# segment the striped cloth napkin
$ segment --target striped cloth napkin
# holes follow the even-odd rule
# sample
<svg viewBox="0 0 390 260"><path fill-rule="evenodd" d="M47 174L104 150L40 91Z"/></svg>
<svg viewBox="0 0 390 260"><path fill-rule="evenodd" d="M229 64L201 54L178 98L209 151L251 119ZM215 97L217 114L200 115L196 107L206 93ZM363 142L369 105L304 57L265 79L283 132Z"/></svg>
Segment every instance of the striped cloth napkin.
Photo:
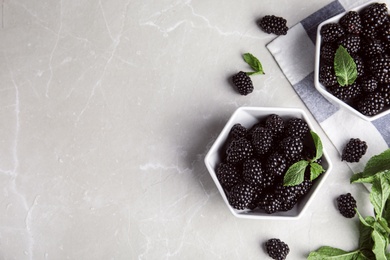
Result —
<svg viewBox="0 0 390 260"><path fill-rule="evenodd" d="M283 72L295 90L314 117L318 122L341 155L343 149L350 138L359 138L367 142L368 150L359 163L348 163L351 169L354 173L362 171L366 163L371 156L378 154L389 148L390 144L390 114L372 122L368 122L354 115L343 108L337 107L326 100L314 87L314 74L315 52L316 33L318 25L325 20L333 16L357 6L368 1L344 0L340 0L332 2L306 18L299 23L289 29L287 35L277 37L266 46L274 57ZM385 3L390 7L390 0L380 1Z"/></svg>

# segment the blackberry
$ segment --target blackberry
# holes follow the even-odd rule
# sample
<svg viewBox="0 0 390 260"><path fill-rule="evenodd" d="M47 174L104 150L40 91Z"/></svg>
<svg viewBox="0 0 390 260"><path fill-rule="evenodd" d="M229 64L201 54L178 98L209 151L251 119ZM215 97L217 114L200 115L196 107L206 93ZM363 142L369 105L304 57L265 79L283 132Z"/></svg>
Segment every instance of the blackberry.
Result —
<svg viewBox="0 0 390 260"><path fill-rule="evenodd" d="M364 56L368 58L372 58L383 53L385 50L383 46L381 41L377 39L371 38L365 38L363 41L362 48L361 50Z"/></svg>
<svg viewBox="0 0 390 260"><path fill-rule="evenodd" d="M338 197L337 200L337 206L339 211L344 217L348 218L352 218L354 217L356 213L355 209L357 206L356 201L350 193L346 193L348 194L343 194Z"/></svg>
<svg viewBox="0 0 390 260"><path fill-rule="evenodd" d="M280 260L285 260L290 251L289 246L284 242L279 239L275 238L271 238L273 239L269 239L265 244L266 250L269 256L273 259Z"/></svg>
<svg viewBox="0 0 390 260"><path fill-rule="evenodd" d="M265 167L266 171L274 175L275 177L276 178L280 180L282 179L287 169L287 164L286 160L281 154L277 153L272 153L267 159Z"/></svg>
<svg viewBox="0 0 390 260"><path fill-rule="evenodd" d="M279 201L280 201L280 206L279 211L287 211L292 209L295 205L297 201L298 197L295 192L295 186L283 186L283 184L279 184L275 189L275 199Z"/></svg>
<svg viewBox="0 0 390 260"><path fill-rule="evenodd" d="M299 157L303 149L303 143L301 139L297 137L292 137L291 136L284 138L280 143L280 148L283 154L290 163L292 161L290 160L294 160L298 157Z"/></svg>
<svg viewBox="0 0 390 260"><path fill-rule="evenodd" d="M241 71L239 73L235 74L232 78L233 82L236 87L238 91L241 95L247 95L253 92L254 89L253 84L251 79L245 72Z"/></svg>
<svg viewBox="0 0 390 260"><path fill-rule="evenodd" d="M375 57L369 61L369 68L375 78L381 83L390 83L390 56L388 55L380 55Z"/></svg>
<svg viewBox="0 0 390 260"><path fill-rule="evenodd" d="M237 167L229 163L225 163L223 162L218 165L218 166L216 174L219 181L221 183L222 187L228 191L230 191L230 189L241 181L241 173Z"/></svg>
<svg viewBox="0 0 390 260"><path fill-rule="evenodd" d="M339 39L338 41L338 45L342 45L348 52L349 54L356 53L360 50L361 41L359 36L350 34L347 34Z"/></svg>
<svg viewBox="0 0 390 260"><path fill-rule="evenodd" d="M343 101L349 101L356 98L360 96L361 92L361 86L355 82L351 85L347 86L341 86L338 84L335 85L327 88L330 93L339 99Z"/></svg>
<svg viewBox="0 0 390 260"><path fill-rule="evenodd" d="M337 80L334 69L332 65L324 64L322 64L320 68L319 77L319 81L325 86L332 86L338 83Z"/></svg>
<svg viewBox="0 0 390 260"><path fill-rule="evenodd" d="M271 130L272 133L274 137L278 137L282 135L285 126L284 121L280 116L275 114L268 115L265 121L265 127Z"/></svg>
<svg viewBox="0 0 390 260"><path fill-rule="evenodd" d="M354 54L351 55L355 63L356 64L358 77L362 76L363 74L364 76L365 71L365 67L363 59L358 55Z"/></svg>
<svg viewBox="0 0 390 260"><path fill-rule="evenodd" d="M340 20L339 22L342 27L344 28L347 33L356 34L360 34L362 31L362 22L359 13L355 11L350 11L344 15Z"/></svg>
<svg viewBox="0 0 390 260"><path fill-rule="evenodd" d="M388 21L384 23L380 29L379 33L379 37L383 42L387 44L387 47L390 43L390 19L388 19Z"/></svg>
<svg viewBox="0 0 390 260"><path fill-rule="evenodd" d="M255 195L255 191L253 187L249 184L245 183L239 183L233 187L229 193L228 198L229 204L234 208L238 210L242 210L247 209L251 204L253 200Z"/></svg>
<svg viewBox="0 0 390 260"><path fill-rule="evenodd" d="M286 35L288 30L287 23L286 19L282 18L283 17L278 17L274 15L266 15L260 20L259 25L263 31L269 34L284 35Z"/></svg>
<svg viewBox="0 0 390 260"><path fill-rule="evenodd" d="M246 136L248 131L245 127L238 123L233 125L230 131L230 134L229 134L232 138L237 139Z"/></svg>
<svg viewBox="0 0 390 260"><path fill-rule="evenodd" d="M269 198L268 199L265 204L263 208L266 213L268 214L272 214L281 210L281 202L278 200L273 196Z"/></svg>
<svg viewBox="0 0 390 260"><path fill-rule="evenodd" d="M374 3L364 8L366 9L362 10L361 15L362 23L368 25L372 26L376 28L380 26L386 22L388 18L388 11L387 7L385 3Z"/></svg>
<svg viewBox="0 0 390 260"><path fill-rule="evenodd" d="M354 162L359 162L359 161L366 152L368 147L365 141L363 141L358 138L351 138L346 145L343 150L342 155L342 161L346 161L351 163Z"/></svg>
<svg viewBox="0 0 390 260"><path fill-rule="evenodd" d="M366 76L360 80L358 84L360 85L362 91L367 92L374 92L378 87L378 82L374 77L370 76Z"/></svg>
<svg viewBox="0 0 390 260"><path fill-rule="evenodd" d="M257 155L263 155L267 153L271 149L272 145L273 136L271 130L267 128L263 127L258 127L253 131L252 135L252 139L251 139L254 150L255 151Z"/></svg>
<svg viewBox="0 0 390 260"><path fill-rule="evenodd" d="M363 30L361 34L361 36L365 37L366 38L377 38L377 28L375 26L367 24L363 24Z"/></svg>
<svg viewBox="0 0 390 260"><path fill-rule="evenodd" d="M372 116L377 114L383 109L385 105L385 101L381 93L377 92L372 92L374 93L370 93L357 102L357 110L363 114L368 116Z"/></svg>
<svg viewBox="0 0 390 260"><path fill-rule="evenodd" d="M378 91L381 95L383 97L385 106L386 106L390 105L390 83L386 84L383 84L379 86L379 90Z"/></svg>
<svg viewBox="0 0 390 260"><path fill-rule="evenodd" d="M337 41L340 37L344 35L345 33L344 29L339 24L335 23L328 23L330 24L325 24L325 25L321 27L320 33L324 42L333 42Z"/></svg>
<svg viewBox="0 0 390 260"><path fill-rule="evenodd" d="M247 159L251 157L253 154L253 148L251 144L248 140L244 138L240 138L232 141L226 151L227 155L226 160L229 162L234 164L242 162Z"/></svg>
<svg viewBox="0 0 390 260"><path fill-rule="evenodd" d="M286 125L285 134L286 136L290 136L302 138L306 137L306 136L309 132L309 127L308 125L303 119L299 118L293 118L288 121Z"/></svg>
<svg viewBox="0 0 390 260"><path fill-rule="evenodd" d="M320 56L322 60L329 64L333 64L335 55L337 49L335 44L333 43L325 43L321 45Z"/></svg>
<svg viewBox="0 0 390 260"><path fill-rule="evenodd" d="M257 208L265 210L267 208L270 203L270 202L274 200L274 194L269 193L265 193L260 195L257 204ZM276 212L276 211L277 210L273 211Z"/></svg>
<svg viewBox="0 0 390 260"><path fill-rule="evenodd" d="M272 174L268 174L263 170L262 165L260 161L254 158L245 161L243 165L243 179L254 187L257 187L261 189L261 190L267 187L272 185L274 180L274 176Z"/></svg>

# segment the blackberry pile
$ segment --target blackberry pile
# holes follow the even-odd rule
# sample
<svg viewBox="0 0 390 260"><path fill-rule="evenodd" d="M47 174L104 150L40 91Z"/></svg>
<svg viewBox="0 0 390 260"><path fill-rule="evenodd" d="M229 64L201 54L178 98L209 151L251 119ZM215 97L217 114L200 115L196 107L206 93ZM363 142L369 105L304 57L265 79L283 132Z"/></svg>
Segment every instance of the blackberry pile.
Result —
<svg viewBox="0 0 390 260"><path fill-rule="evenodd" d="M230 204L234 208L238 210L255 210L271 214L275 212L291 210L301 197L308 193L312 186L314 181L310 181L310 174L306 174L304 183L294 186L283 186L283 179L286 172L291 165L298 161L313 158L315 154L315 149L308 124L304 120L294 117L282 117L276 114L271 114L262 118L252 126L246 127L240 124L235 124L231 129L227 140L223 148L221 161L217 167L216 173L219 181L224 190Z"/></svg>
<svg viewBox="0 0 390 260"><path fill-rule="evenodd" d="M350 193L346 193L348 194L343 194L338 197L337 200L337 206L339 210L340 214L347 218L352 218L354 217L356 213L355 209L357 206L356 201Z"/></svg>
<svg viewBox="0 0 390 260"><path fill-rule="evenodd" d="M383 3L372 3L360 12L352 11L347 13L336 23L325 24L321 29L322 42L320 52L320 61L319 80L331 94L343 101L363 114L367 116L372 116L377 114L390 107L385 99L388 98L388 92L381 90L390 83L390 21L388 7ZM336 50L341 44L352 57L357 65L358 77L353 85L347 86L340 86L337 81L334 69L334 59Z"/></svg>

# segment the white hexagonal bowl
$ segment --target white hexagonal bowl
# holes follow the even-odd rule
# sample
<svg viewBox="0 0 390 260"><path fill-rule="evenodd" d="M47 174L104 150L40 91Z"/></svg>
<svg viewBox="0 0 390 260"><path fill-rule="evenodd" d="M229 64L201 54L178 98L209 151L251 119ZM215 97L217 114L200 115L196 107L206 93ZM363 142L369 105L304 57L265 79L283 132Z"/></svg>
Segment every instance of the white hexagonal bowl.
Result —
<svg viewBox="0 0 390 260"><path fill-rule="evenodd" d="M324 183L326 178L331 173L332 165L325 150L323 152L323 157L322 162L323 166L326 171L315 181L309 193L302 197L292 210L284 212L277 212L273 214L268 214L262 210L258 209L252 211L246 210L237 210L230 206L226 195L217 177L216 172L219 163L223 160L224 152L222 148L228 137L231 128L234 124L239 123L245 127L249 128L262 119L271 114L276 114L285 119L294 117L303 119L307 122L311 130L316 132L312 124L304 111L298 108L260 107L239 107L232 115L213 144L204 159L205 164L227 207L233 215L239 218L256 219L296 219L303 215L308 206L314 199L316 193L320 187Z"/></svg>
<svg viewBox="0 0 390 260"><path fill-rule="evenodd" d="M315 56L314 77L314 81L315 87L328 101L337 106L345 109L363 119L367 121L372 121L380 118L390 113L390 108L381 112L376 115L372 116L367 116L361 113L357 110L348 104L332 95L331 93L326 90L326 87L319 82L320 58L320 54L322 39L320 32L322 27L326 24L333 23L337 23L343 15L350 11L355 11L359 12L369 5L378 2L376 1L371 1L352 9L348 10L333 17L323 22L318 26L317 30L316 41ZM388 1L384 1L388 4Z"/></svg>

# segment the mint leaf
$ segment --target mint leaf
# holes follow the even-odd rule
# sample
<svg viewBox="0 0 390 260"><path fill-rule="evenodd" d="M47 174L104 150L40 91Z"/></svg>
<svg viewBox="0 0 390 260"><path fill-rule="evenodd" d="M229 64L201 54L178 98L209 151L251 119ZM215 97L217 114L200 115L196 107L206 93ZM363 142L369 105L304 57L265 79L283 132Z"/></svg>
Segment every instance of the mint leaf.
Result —
<svg viewBox="0 0 390 260"><path fill-rule="evenodd" d="M352 175L350 179L350 182L353 183L372 183L375 177L375 175L365 177L362 171L361 173L357 173Z"/></svg>
<svg viewBox="0 0 390 260"><path fill-rule="evenodd" d="M254 71L255 72L246 72L247 75L262 74L264 74L263 68L261 63L256 57L249 53L245 53L243 56L244 59L247 64L249 64Z"/></svg>
<svg viewBox="0 0 390 260"><path fill-rule="evenodd" d="M386 200L388 201L386 202L385 207L383 211L383 217L389 224L390 222L390 200Z"/></svg>
<svg viewBox="0 0 390 260"><path fill-rule="evenodd" d="M351 85L354 83L357 77L357 68L356 64L354 60L345 48L341 45L340 45L336 51L336 52L334 60L334 68L338 83L342 86Z"/></svg>
<svg viewBox="0 0 390 260"><path fill-rule="evenodd" d="M376 259L387 259L386 255L386 251L387 245L386 239L381 233L376 230L373 230L372 233L372 238L374 243L373 246L372 250L375 255Z"/></svg>
<svg viewBox="0 0 390 260"><path fill-rule="evenodd" d="M385 206L390 194L390 185L389 178L383 174L378 174L374 180L372 184L370 195L370 201L371 203L374 207L375 212L377 216L377 219L382 217Z"/></svg>
<svg viewBox="0 0 390 260"><path fill-rule="evenodd" d="M325 171L323 167L319 164L315 162L311 162L310 165L310 180L312 180L316 179L319 175Z"/></svg>
<svg viewBox="0 0 390 260"><path fill-rule="evenodd" d="M284 179L284 186L294 186L299 184L303 182L304 180L304 175L306 168L309 164L309 162L304 160L301 160L291 165L285 174Z"/></svg>
<svg viewBox="0 0 390 260"><path fill-rule="evenodd" d="M359 258L359 256L362 257L361 252L357 251L348 252L340 249L327 246L323 246L316 251L311 252L308 257L307 259L310 260L319 260L328 259L343 260L347 260L366 259L364 258Z"/></svg>
<svg viewBox="0 0 390 260"><path fill-rule="evenodd" d="M313 139L316 151L316 154L312 161L314 161L322 157L323 153L323 146L320 138L314 131L310 131L311 135Z"/></svg>
<svg viewBox="0 0 390 260"><path fill-rule="evenodd" d="M378 173L378 172L382 172L386 170L390 172L390 149L387 149L387 150L378 155L371 157L367 163L363 171L363 176L366 177L374 175Z"/></svg>

